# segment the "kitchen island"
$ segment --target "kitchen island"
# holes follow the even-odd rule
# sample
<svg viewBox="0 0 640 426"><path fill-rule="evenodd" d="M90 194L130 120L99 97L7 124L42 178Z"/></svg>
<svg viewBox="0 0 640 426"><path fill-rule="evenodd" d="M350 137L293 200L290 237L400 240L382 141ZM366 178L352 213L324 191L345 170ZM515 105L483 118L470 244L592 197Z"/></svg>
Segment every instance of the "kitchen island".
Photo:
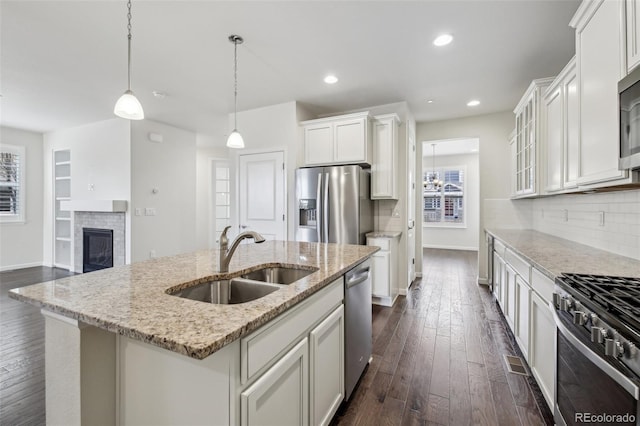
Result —
<svg viewBox="0 0 640 426"><path fill-rule="evenodd" d="M228 273L218 273L218 250L209 250L145 261L12 290L10 297L39 306L46 318L46 361L47 417L49 423L152 424L252 424L259 407L266 406L275 384L304 391L298 404L290 401L280 418L305 423L324 420L316 406L324 402L306 393L323 385L321 370L312 375L317 354L308 346L321 343L316 334L325 331L343 339L342 301L344 297L343 274L372 255L378 248L365 246L270 241L262 244L247 244L239 247L230 263ZM250 302L232 305L211 304L178 297L169 293L210 281L237 277L265 266L293 266L316 270L309 275L270 294ZM337 346L331 353L342 350L343 341L332 339ZM262 412L263 421L273 413Z"/></svg>

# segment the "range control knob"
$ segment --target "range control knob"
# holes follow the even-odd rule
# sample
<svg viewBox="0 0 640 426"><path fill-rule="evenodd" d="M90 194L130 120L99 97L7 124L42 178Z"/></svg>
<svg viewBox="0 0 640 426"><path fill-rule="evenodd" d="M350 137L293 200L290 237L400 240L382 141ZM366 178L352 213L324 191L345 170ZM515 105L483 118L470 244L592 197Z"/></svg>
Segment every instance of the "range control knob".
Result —
<svg viewBox="0 0 640 426"><path fill-rule="evenodd" d="M604 340L607 335L607 333L606 329L600 327L594 326L592 327L591 328L591 341L595 343L596 342L601 344L605 341Z"/></svg>
<svg viewBox="0 0 640 426"><path fill-rule="evenodd" d="M573 320L574 324L579 325L584 325L587 321L587 316L584 312L580 311L574 311L573 314Z"/></svg>
<svg viewBox="0 0 640 426"><path fill-rule="evenodd" d="M624 353L627 357L631 358L635 357L635 356L637 352L637 348L635 344L629 342L625 342L623 345Z"/></svg>
<svg viewBox="0 0 640 426"><path fill-rule="evenodd" d="M567 297L563 298L561 300L560 306L561 310L569 312L569 310L574 306L573 301L571 298Z"/></svg>
<svg viewBox="0 0 640 426"><path fill-rule="evenodd" d="M621 356L624 352L623 346L622 345L619 341L612 339L606 339L605 342L605 354L609 356L617 357Z"/></svg>

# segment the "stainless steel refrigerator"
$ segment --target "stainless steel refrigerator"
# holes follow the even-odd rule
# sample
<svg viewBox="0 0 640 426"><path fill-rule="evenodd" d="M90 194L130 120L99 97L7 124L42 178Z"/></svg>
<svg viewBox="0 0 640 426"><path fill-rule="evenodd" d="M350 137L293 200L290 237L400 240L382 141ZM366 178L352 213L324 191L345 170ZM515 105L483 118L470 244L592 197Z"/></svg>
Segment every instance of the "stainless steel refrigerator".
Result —
<svg viewBox="0 0 640 426"><path fill-rule="evenodd" d="M352 244L366 244L365 234L373 230L373 203L370 199L370 170L354 165L310 168L301 168L296 170L296 186L298 213L296 217L296 241L321 242Z"/></svg>

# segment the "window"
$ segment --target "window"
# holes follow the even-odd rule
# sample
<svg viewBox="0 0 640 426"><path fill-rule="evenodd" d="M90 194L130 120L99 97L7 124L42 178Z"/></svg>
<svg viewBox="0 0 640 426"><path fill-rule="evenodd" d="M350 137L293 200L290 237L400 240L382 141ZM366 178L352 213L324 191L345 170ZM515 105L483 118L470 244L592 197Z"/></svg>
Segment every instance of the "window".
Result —
<svg viewBox="0 0 640 426"><path fill-rule="evenodd" d="M24 222L24 174L25 152L24 147L8 145L2 145L0 148L0 221L5 222Z"/></svg>
<svg viewBox="0 0 640 426"><path fill-rule="evenodd" d="M217 244L223 231L226 226L230 225L230 169L229 162L225 160L214 160L213 164L214 172L214 180L213 184L215 193L214 201L215 205L215 213L214 217L215 223L215 243Z"/></svg>
<svg viewBox="0 0 640 426"><path fill-rule="evenodd" d="M464 202L464 168L456 168L454 169L438 169L425 172L423 178L423 221L426 226L450 226L465 227Z"/></svg>

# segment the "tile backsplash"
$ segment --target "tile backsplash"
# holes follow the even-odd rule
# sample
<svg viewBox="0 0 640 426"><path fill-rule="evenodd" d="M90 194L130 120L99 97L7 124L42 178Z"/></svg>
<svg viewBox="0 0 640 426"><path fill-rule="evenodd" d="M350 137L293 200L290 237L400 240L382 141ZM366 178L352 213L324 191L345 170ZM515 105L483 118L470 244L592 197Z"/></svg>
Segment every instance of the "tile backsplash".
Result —
<svg viewBox="0 0 640 426"><path fill-rule="evenodd" d="M561 195L529 200L516 201L513 203L531 203L531 229L546 233L628 257L640 259L640 190L625 191L590 194L583 194Z"/></svg>

